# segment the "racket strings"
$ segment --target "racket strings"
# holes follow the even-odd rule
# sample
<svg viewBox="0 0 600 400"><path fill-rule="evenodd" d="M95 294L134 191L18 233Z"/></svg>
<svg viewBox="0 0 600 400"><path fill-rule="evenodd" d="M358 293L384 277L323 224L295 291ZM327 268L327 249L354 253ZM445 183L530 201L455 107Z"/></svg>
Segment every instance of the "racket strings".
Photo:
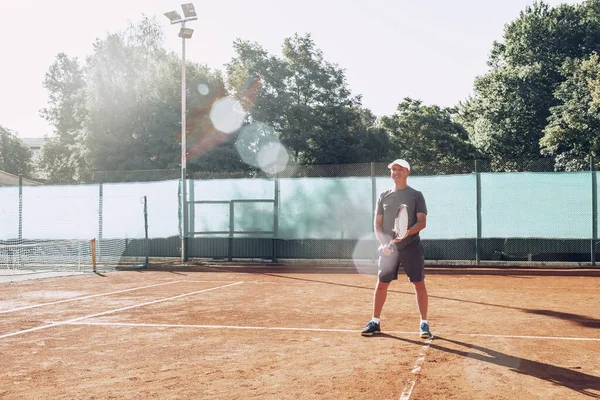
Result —
<svg viewBox="0 0 600 400"><path fill-rule="evenodd" d="M408 212L406 208L402 208L404 209L399 210L398 214L394 221L394 226L393 228L394 232L399 233L405 233L408 228Z"/></svg>
<svg viewBox="0 0 600 400"><path fill-rule="evenodd" d="M394 224L393 230L396 232L399 232L401 229L401 220L400 216L395 219Z"/></svg>

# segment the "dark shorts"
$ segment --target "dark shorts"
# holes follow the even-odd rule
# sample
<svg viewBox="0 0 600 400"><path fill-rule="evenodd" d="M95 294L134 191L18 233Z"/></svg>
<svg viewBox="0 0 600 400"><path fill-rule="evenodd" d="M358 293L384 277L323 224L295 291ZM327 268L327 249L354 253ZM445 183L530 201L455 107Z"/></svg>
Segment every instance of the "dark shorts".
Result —
<svg viewBox="0 0 600 400"><path fill-rule="evenodd" d="M378 263L378 277L381 282L388 283L394 280L398 279L398 270L401 265L404 269L405 273L410 282L419 282L423 281L425 277L424 268L424 250L420 240L416 240L400 250L396 249L388 256L380 255Z"/></svg>

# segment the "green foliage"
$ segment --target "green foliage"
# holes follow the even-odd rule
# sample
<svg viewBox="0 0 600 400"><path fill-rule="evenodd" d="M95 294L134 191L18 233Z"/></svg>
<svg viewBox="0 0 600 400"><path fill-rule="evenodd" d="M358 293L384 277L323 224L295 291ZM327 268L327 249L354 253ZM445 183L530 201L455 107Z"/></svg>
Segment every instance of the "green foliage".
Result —
<svg viewBox="0 0 600 400"><path fill-rule="evenodd" d="M301 164L327 164L372 161L375 154L381 150L380 142L386 141L381 131L371 130L374 119L369 112L361 108L360 98L352 95L347 85L344 71L337 66L326 61L322 52L316 46L310 35L303 36L295 35L284 40L281 57L269 55L259 44L238 40L233 44L237 55L227 66L227 83L249 114L248 122L259 122L271 126L277 133L279 139L289 151L294 161Z"/></svg>
<svg viewBox="0 0 600 400"><path fill-rule="evenodd" d="M251 173L257 170L260 148L279 141L285 146L293 164L340 164L382 162L405 156L422 172L433 173L452 170L453 165L475 158L489 158L494 170L518 170L524 167L522 159L544 157L554 160L556 169L578 169L589 154L598 154L600 83L597 54L600 50L600 0L588 0L580 4L551 7L539 1L526 8L516 20L505 26L503 41L493 43L488 63L490 70L474 81L474 95L453 109L425 105L408 97L399 104L395 113L378 119L361 105L361 97L351 93L343 69L327 60L310 35L295 35L284 40L280 55L272 55L257 43L239 40L233 43L235 54L223 74L193 62L186 61L186 108L187 168L190 175L221 171ZM144 18L140 23L96 41L93 52L81 66L77 60L60 53L46 75L44 85L49 93L49 105L41 114L54 126L55 135L42 149L38 164L52 183L87 182L97 171L179 169L181 157L181 61L178 54L164 51L162 30L155 19ZM211 108L216 101L229 96L240 101L246 116L244 128L228 134L219 131L210 119Z"/></svg>
<svg viewBox="0 0 600 400"><path fill-rule="evenodd" d="M86 150L83 145L74 138L63 135L59 136L57 135L47 139L42 148L37 160L38 169L44 172L43 176L47 182L58 184L72 184L85 181L88 177L88 166L85 159Z"/></svg>
<svg viewBox="0 0 600 400"><path fill-rule="evenodd" d="M29 147L19 140L13 132L6 128L0 125L0 171L4 171L16 175L21 175L27 177L31 177L32 168L32 164L31 160L33 155Z"/></svg>
<svg viewBox="0 0 600 400"><path fill-rule="evenodd" d="M600 85L600 62L598 54L594 53L584 60L568 60L565 64L563 70L565 80L554 93L561 103L551 109L552 113L540 143L543 153L554 156L556 169L563 170L580 170L586 168L589 155L597 156L600 152L600 104L597 97L598 89Z"/></svg>
<svg viewBox="0 0 600 400"><path fill-rule="evenodd" d="M89 163L85 156L84 139L84 126L87 116L85 84L83 70L76 58L70 58L65 53L61 53L56 56L55 60L47 72L43 83L49 94L49 107L41 110L41 115L45 117L54 127L56 135L46 141L36 162L45 179L52 183L73 183L85 180L89 169Z"/></svg>
<svg viewBox="0 0 600 400"><path fill-rule="evenodd" d="M461 107L460 117L456 120L463 124L468 131L470 141L477 149L491 158L496 169L508 169L519 168L511 162L515 157L526 158L539 157L540 152L538 144L540 133L545 127L550 108L554 103L550 84L543 74L540 63L527 66L516 67L503 66L476 80L477 96L466 101Z"/></svg>
<svg viewBox="0 0 600 400"><path fill-rule="evenodd" d="M181 61L176 54L166 52L162 47L163 34L156 20L145 18L137 25L131 25L123 32L108 35L105 39L96 41L93 54L87 58L85 66L81 67L75 59L59 54L47 74L44 84L50 95L50 107L41 112L54 127L56 134L43 148L39 164L51 182L66 183L87 181L99 171L170 169L180 169L181 151ZM207 124L209 106L207 98L214 100L211 96L200 96L196 90L199 83L206 83L222 94L224 86L220 75L194 63L186 62L187 106L187 123L188 149L209 136ZM192 170L195 166L193 158L189 163Z"/></svg>
<svg viewBox="0 0 600 400"><path fill-rule="evenodd" d="M139 40L137 35L114 34L95 44L95 53L87 60L86 73L86 86L88 118L85 125L85 143L89 151L88 156L92 169L101 171L168 168L176 168L179 155L176 139L177 135L178 113L176 107L178 97L176 80L177 70L175 62L169 62L168 56L157 44Z"/></svg>
<svg viewBox="0 0 600 400"><path fill-rule="evenodd" d="M506 26L503 43L495 42L488 63L492 69L474 82L475 95L460 105L460 117L458 121L464 124L474 145L491 158L495 169L500 170L518 169L523 166L513 158L535 158L541 155L553 155L552 151L541 151L540 143L553 110L561 106L565 96L557 92L567 78L563 72L563 63L568 59L587 58L592 52L600 50L600 1L590 0L581 4L571 5L566 4L553 8L541 2L526 8L517 19Z"/></svg>
<svg viewBox="0 0 600 400"><path fill-rule="evenodd" d="M383 117L381 121L382 126L389 134L395 150L396 158L404 158L411 161L415 169L424 172L452 171L455 164L460 164L467 160L472 160L480 156L474 147L470 144L467 133L461 125L454 121L455 109L421 105L422 101L406 98L397 107L396 113L391 116Z"/></svg>

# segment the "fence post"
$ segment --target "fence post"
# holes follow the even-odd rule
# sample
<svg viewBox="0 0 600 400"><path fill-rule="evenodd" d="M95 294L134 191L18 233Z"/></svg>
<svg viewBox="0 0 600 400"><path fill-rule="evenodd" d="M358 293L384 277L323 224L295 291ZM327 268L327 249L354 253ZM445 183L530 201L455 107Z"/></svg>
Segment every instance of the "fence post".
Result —
<svg viewBox="0 0 600 400"><path fill-rule="evenodd" d="M598 240L598 234L597 227L598 223L597 196L597 180L594 165L595 160L593 154L590 157L590 168L592 180L592 227L591 250L591 265L594 266L596 265L595 253L596 253L595 247Z"/></svg>
<svg viewBox="0 0 600 400"><path fill-rule="evenodd" d="M188 240L189 222L188 207L189 205L187 195L188 190L187 189L188 181L185 170L182 174L182 220L183 218L181 249L181 262L188 262Z"/></svg>
<svg viewBox="0 0 600 400"><path fill-rule="evenodd" d="M188 217L189 221L187 234L189 235L192 242L192 247L195 237L194 232L196 231L195 224L195 181L192 179L188 179L189 185L188 189L188 193L189 201L186 207L188 208ZM187 257L191 256L190 255L190 244L188 239L187 253Z"/></svg>
<svg viewBox="0 0 600 400"><path fill-rule="evenodd" d="M23 234L23 218L22 214L23 210L23 201L22 197L23 189L22 177L20 174L19 178L18 207L18 234L19 244L23 243L22 242Z"/></svg>
<svg viewBox="0 0 600 400"><path fill-rule="evenodd" d="M371 168L371 177L372 205L372 209L371 218L375 218L374 217L376 210L377 195L375 167L375 163L371 162L370 164ZM376 262L375 257L374 255L370 257L372 262ZM376 241L377 245L379 244ZM374 254L376 253L371 253Z"/></svg>
<svg viewBox="0 0 600 400"><path fill-rule="evenodd" d="M231 199L229 203L230 204L229 219L229 227L228 248L228 261L232 261L233 246L234 226L234 203Z"/></svg>
<svg viewBox="0 0 600 400"><path fill-rule="evenodd" d="M479 166L477 160L475 160L476 187L476 213L477 233L475 241L475 248L476 264L479 265L481 256L480 246L480 242L482 234L481 208L481 178L479 170Z"/></svg>
<svg viewBox="0 0 600 400"><path fill-rule="evenodd" d="M374 162L370 162L371 172L370 170L371 177L372 197L372 211L371 215L375 215L375 209L377 198L376 187L375 166Z"/></svg>
<svg viewBox="0 0 600 400"><path fill-rule="evenodd" d="M99 184L99 195L98 218L98 239L96 243L96 255L98 263L101 259L102 251L102 244L101 246L103 235L103 184L101 181Z"/></svg>
<svg viewBox="0 0 600 400"><path fill-rule="evenodd" d="M144 220L145 242L145 256L144 267L147 268L149 267L149 246L148 225L148 217L147 200L147 196L143 196L143 202L144 208L143 206Z"/></svg>
<svg viewBox="0 0 600 400"><path fill-rule="evenodd" d="M278 260L277 249L278 231L279 217L278 213L279 203L279 179L276 173L274 180L274 210L273 233L273 244L272 242L273 250L273 263L276 263Z"/></svg>

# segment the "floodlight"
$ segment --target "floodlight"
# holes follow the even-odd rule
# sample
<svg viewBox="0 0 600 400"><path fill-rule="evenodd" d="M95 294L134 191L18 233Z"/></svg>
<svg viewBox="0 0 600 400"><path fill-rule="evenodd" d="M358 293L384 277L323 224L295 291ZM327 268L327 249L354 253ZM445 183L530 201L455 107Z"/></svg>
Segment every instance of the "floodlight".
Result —
<svg viewBox="0 0 600 400"><path fill-rule="evenodd" d="M179 38L180 37L184 39L190 39L194 31L193 29L189 28L182 27L180 30L179 34Z"/></svg>
<svg viewBox="0 0 600 400"><path fill-rule="evenodd" d="M174 23L174 22L182 19L181 15L176 11L170 11L166 13L163 14L167 17L168 17L171 22Z"/></svg>
<svg viewBox="0 0 600 400"><path fill-rule="evenodd" d="M192 17L196 17L197 15L195 11L194 5L192 3L188 3L186 4L182 4L181 6L185 17L188 18Z"/></svg>

